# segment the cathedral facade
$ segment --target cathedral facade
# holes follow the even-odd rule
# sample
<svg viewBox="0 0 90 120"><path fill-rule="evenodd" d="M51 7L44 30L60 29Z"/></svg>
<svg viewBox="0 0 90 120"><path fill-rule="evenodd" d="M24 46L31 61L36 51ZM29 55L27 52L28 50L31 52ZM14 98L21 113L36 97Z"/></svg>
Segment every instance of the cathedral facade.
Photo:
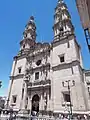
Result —
<svg viewBox="0 0 90 120"><path fill-rule="evenodd" d="M90 93L89 95L90 90L89 88L90 80L89 82L90 71L88 71L84 70L82 60L80 49L81 49L79 45L76 40L76 38L74 32L74 28L72 24L70 15L68 11L67 5L62 1L64 0L58 0L58 1L57 5L55 9L54 22L53 28L54 34L54 38L51 43L42 43L36 42L36 27L33 16L31 16L29 21L27 24L23 33L23 39L20 43L20 50L18 54L14 57L11 74L10 77L10 81L8 97L7 104L9 107L13 107L13 110L22 111L27 111L29 110L30 112L35 111L39 113L45 114L54 113L52 114L59 113L68 113L71 109L73 113L78 114L84 114L84 113L89 111L90 109Z"/></svg>

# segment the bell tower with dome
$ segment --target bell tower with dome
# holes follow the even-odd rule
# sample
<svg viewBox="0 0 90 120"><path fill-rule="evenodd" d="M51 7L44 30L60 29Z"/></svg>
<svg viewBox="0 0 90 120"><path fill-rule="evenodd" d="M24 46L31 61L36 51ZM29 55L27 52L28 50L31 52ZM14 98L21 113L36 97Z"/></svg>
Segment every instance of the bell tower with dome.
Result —
<svg viewBox="0 0 90 120"><path fill-rule="evenodd" d="M58 3L55 9L54 22L55 20L53 28L54 32L54 41L58 41L58 39L61 39L66 36L66 38L69 34L73 34L74 32L74 28L71 21L71 17L68 11L68 9L66 5L63 0L58 0Z"/></svg>
<svg viewBox="0 0 90 120"><path fill-rule="evenodd" d="M25 27L25 31L23 33L23 39L20 43L20 49L23 50L28 50L35 45L36 39L36 35L37 37L36 32L36 26L34 22L34 18L35 17L31 16L29 21Z"/></svg>

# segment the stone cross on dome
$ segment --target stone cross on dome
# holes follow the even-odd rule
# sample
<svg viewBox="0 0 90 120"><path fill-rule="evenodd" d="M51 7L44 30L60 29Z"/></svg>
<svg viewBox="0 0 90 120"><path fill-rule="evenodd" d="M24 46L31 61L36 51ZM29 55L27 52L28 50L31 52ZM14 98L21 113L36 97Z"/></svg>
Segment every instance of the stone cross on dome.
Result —
<svg viewBox="0 0 90 120"><path fill-rule="evenodd" d="M32 15L30 18L30 21L34 22L34 17Z"/></svg>
<svg viewBox="0 0 90 120"><path fill-rule="evenodd" d="M58 0L58 3L63 3L65 1L61 0Z"/></svg>

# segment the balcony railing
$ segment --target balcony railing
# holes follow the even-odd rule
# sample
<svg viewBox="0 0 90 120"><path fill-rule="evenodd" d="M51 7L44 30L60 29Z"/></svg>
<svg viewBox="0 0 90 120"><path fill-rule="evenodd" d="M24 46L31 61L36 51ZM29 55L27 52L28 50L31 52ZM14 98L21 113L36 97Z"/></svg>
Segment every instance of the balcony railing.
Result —
<svg viewBox="0 0 90 120"><path fill-rule="evenodd" d="M49 80L43 80L35 82L29 82L28 84L28 88L34 88L37 87L35 88L40 87L44 87L51 86L51 80L47 79Z"/></svg>

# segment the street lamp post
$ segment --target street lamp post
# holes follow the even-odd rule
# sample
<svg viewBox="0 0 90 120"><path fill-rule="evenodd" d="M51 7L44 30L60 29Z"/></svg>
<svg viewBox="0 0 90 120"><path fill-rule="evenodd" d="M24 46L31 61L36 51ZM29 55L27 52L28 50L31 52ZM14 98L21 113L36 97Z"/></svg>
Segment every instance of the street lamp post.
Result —
<svg viewBox="0 0 90 120"><path fill-rule="evenodd" d="M71 81L71 80L67 80L67 81L61 83L63 84L63 87L68 87L69 96L70 96L70 114L69 114L69 120L71 118L72 119L73 115L72 115L72 102L71 102L71 91L70 91L70 87L72 87L75 86L75 81L74 80ZM70 83L72 83L71 85ZM65 84L65 83L67 83ZM67 84L67 85L66 85Z"/></svg>
<svg viewBox="0 0 90 120"><path fill-rule="evenodd" d="M0 89L2 86L2 81L0 81Z"/></svg>
<svg viewBox="0 0 90 120"><path fill-rule="evenodd" d="M2 86L2 81L0 81L0 89ZM0 111L0 116L1 114L1 112L2 108Z"/></svg>

